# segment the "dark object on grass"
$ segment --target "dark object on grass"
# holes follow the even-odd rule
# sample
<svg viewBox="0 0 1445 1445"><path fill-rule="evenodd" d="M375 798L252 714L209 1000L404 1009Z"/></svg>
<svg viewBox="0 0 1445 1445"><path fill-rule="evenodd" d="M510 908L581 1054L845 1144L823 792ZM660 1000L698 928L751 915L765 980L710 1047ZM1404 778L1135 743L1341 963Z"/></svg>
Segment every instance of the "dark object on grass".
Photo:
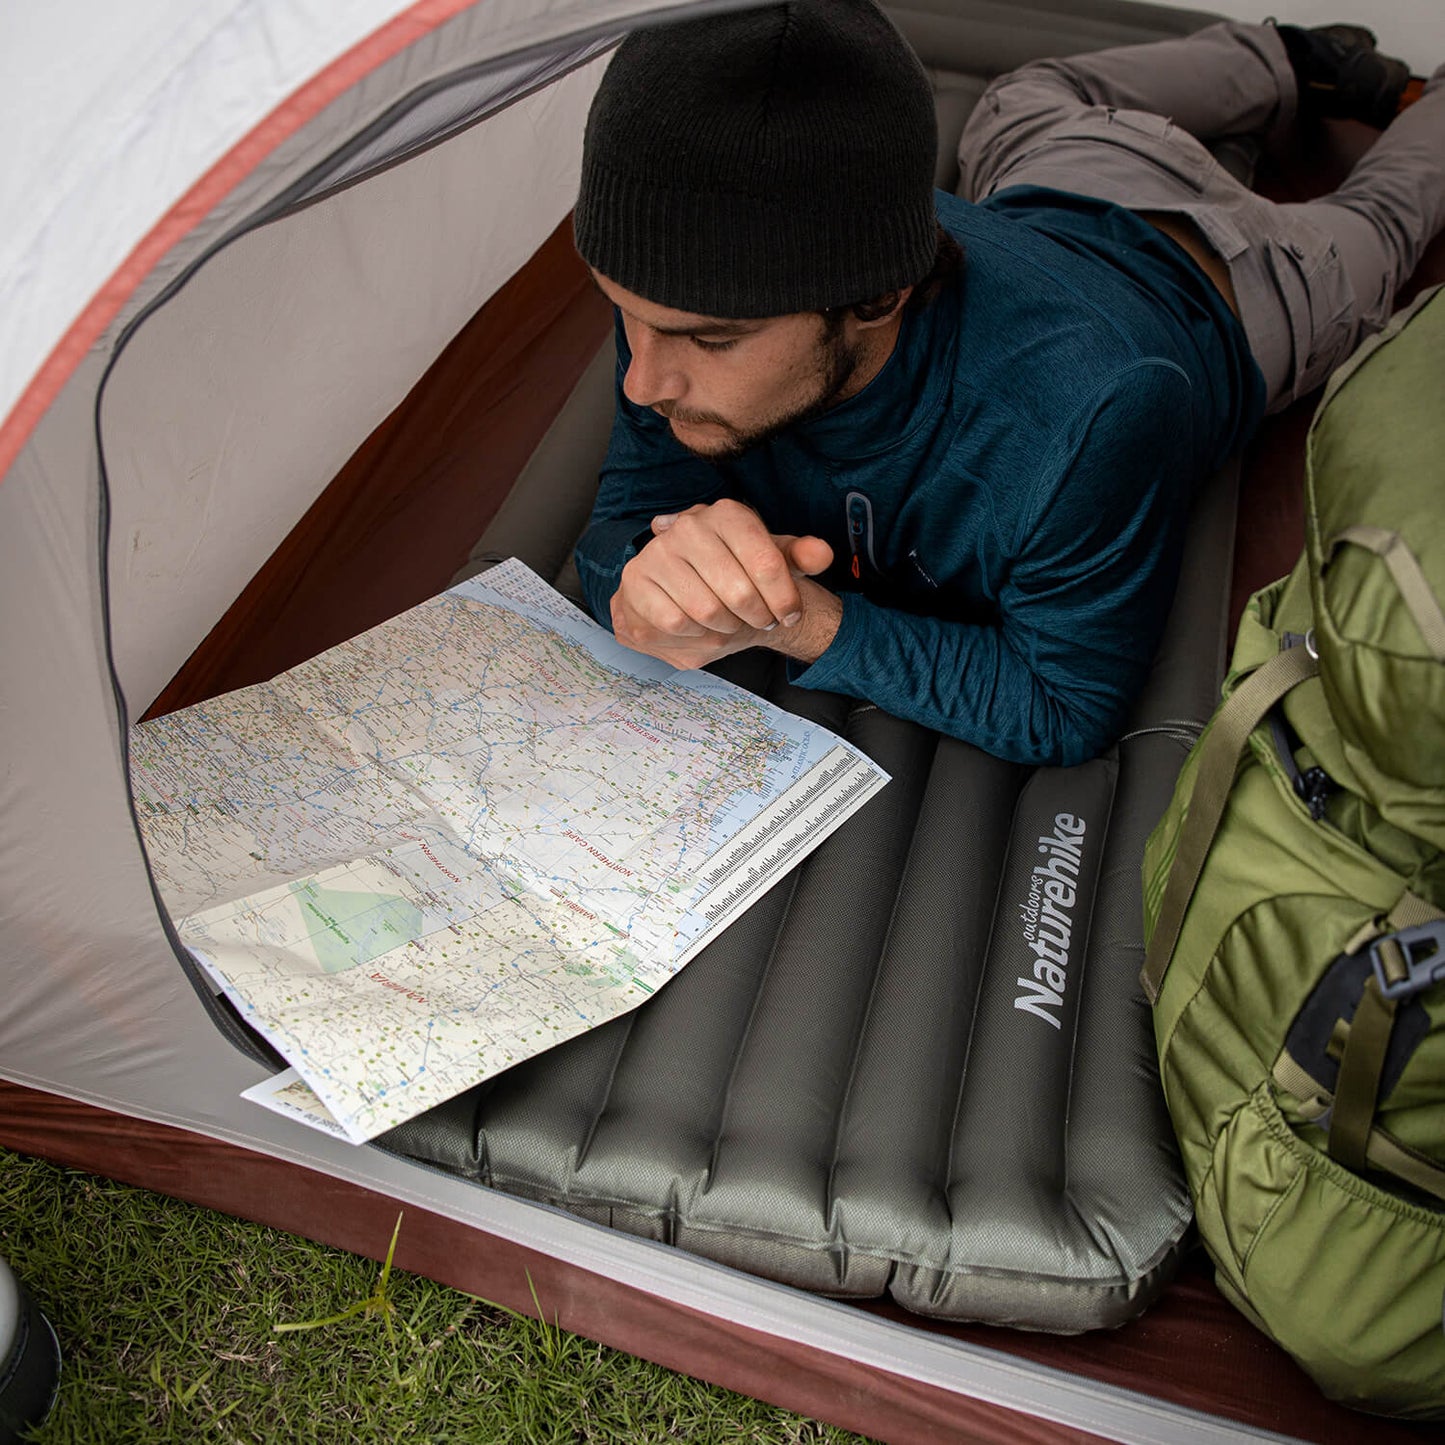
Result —
<svg viewBox="0 0 1445 1445"><path fill-rule="evenodd" d="M60 1369L59 1347L52 1327L8 1267L4 1259L0 1257L0 1445L9 1445L20 1440L23 1433L46 1418L54 1402Z"/></svg>

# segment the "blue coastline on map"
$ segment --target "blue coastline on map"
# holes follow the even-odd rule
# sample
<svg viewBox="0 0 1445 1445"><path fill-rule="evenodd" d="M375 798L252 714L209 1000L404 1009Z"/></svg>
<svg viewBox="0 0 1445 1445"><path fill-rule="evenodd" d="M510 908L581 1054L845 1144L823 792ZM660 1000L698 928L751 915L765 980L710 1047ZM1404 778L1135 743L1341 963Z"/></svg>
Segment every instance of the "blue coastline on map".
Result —
<svg viewBox="0 0 1445 1445"><path fill-rule="evenodd" d="M786 738L789 744L775 753L767 766L773 787L785 788L800 779L841 741L822 727L797 717L722 678L701 670L680 670L663 661L624 647L608 630L570 606L565 613L492 588L483 573L457 586L454 591L513 611L590 652L603 666L643 684L677 687L706 698L740 701L759 712L769 725ZM752 789L740 789L731 802L716 814L713 844L719 846L736 831L740 813L752 814L746 800L758 797Z"/></svg>

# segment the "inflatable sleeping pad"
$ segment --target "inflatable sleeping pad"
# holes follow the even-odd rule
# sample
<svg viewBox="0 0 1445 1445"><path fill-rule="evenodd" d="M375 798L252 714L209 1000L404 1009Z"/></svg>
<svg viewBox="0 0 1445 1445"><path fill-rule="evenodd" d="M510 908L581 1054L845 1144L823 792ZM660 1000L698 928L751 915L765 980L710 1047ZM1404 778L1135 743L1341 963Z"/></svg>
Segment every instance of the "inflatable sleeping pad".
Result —
<svg viewBox="0 0 1445 1445"><path fill-rule="evenodd" d="M1190 1202L1158 1082L1149 1011L1136 980L1143 956L1140 863L1145 838L1167 804L1181 763L1216 702L1223 670L1236 477L1219 475L1197 506L1184 573L1161 655L1125 738L1104 757L1070 769L1016 766L852 700L790 687L772 654L741 654L721 667L734 680L848 737L893 776L885 790L640 1009L513 1069L382 1137L383 1146L451 1173L792 1285L843 1297L889 1297L919 1315L1067 1332L1120 1324L1142 1310L1168 1281L1190 1229ZM940 3L892 8L934 75L946 154L987 74L1020 63L1019 37L1042 53L1190 30L1201 17L1122 4L1035 5L1042 22L1030 33L1012 6ZM517 555L568 591L568 551L585 521L610 422L614 360L608 342L473 555ZM1001 35L1012 49L978 74L950 67L954 51L978 57Z"/></svg>
<svg viewBox="0 0 1445 1445"><path fill-rule="evenodd" d="M518 1066L382 1137L383 1146L467 1178L800 1287L842 1296L884 1296L920 1314L1065 1332L1119 1324L1140 1311L1167 1282L1187 1235L1191 1208L1157 1078L1149 1012L1136 980L1143 955L1140 863L1145 837L1167 804L1179 766L1211 711L1221 677L1235 476L1218 475L1196 509L1186 566L1161 655L1124 738L1103 757L1069 769L1016 766L851 699L791 687L772 653L741 654L722 665L732 679L846 736L891 773L893 782L640 1009ZM578 388L608 406L609 355ZM510 543L505 516L491 539Z"/></svg>

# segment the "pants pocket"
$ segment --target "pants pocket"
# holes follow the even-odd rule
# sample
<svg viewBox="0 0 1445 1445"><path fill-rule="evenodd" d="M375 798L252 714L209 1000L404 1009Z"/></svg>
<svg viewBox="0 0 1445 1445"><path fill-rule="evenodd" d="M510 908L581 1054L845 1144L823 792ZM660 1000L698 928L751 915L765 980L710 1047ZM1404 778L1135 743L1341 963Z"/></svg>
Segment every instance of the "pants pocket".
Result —
<svg viewBox="0 0 1445 1445"><path fill-rule="evenodd" d="M1297 223L1290 239L1270 239L1265 242L1265 258L1288 320L1293 359L1289 394L1296 399L1316 389L1350 353L1356 336L1354 296L1332 241L1310 227Z"/></svg>

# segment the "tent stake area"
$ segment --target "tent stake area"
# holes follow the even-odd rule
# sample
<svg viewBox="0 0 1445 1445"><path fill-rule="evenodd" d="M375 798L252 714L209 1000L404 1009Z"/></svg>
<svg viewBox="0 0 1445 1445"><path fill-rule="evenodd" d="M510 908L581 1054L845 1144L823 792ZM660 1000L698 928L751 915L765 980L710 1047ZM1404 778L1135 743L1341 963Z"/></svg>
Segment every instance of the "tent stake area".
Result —
<svg viewBox="0 0 1445 1445"><path fill-rule="evenodd" d="M394 1264L534 1317L539 1303L549 1323L759 1399L882 1439L949 1440L966 1436L978 1439L1094 1439L1079 1432L1026 1435L1027 1417L881 1372L695 1311L426 1210L406 1206ZM398 1208L396 1199L266 1155L0 1081L0 1144L245 1218L379 1260L384 1257Z"/></svg>

